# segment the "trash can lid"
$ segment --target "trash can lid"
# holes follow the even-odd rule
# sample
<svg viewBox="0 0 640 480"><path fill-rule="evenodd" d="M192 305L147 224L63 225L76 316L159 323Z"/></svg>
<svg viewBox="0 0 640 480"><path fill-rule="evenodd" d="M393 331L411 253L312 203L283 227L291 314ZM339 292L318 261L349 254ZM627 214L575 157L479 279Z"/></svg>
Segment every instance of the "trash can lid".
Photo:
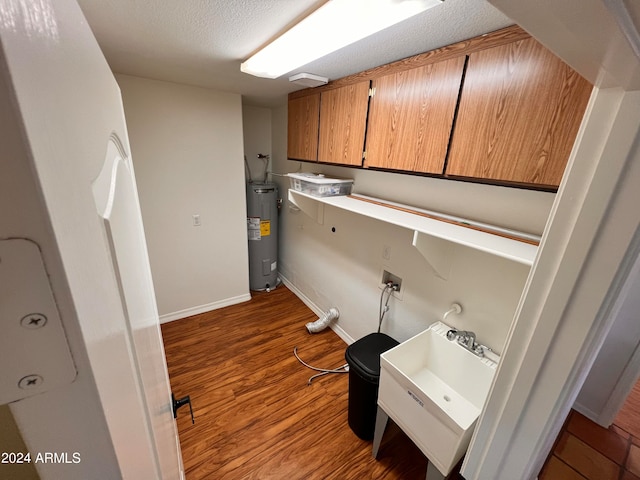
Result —
<svg viewBox="0 0 640 480"><path fill-rule="evenodd" d="M363 377L372 382L378 382L380 373L380 354L398 345L400 343L386 334L376 332L363 337L346 348L345 357L351 368L355 368Z"/></svg>

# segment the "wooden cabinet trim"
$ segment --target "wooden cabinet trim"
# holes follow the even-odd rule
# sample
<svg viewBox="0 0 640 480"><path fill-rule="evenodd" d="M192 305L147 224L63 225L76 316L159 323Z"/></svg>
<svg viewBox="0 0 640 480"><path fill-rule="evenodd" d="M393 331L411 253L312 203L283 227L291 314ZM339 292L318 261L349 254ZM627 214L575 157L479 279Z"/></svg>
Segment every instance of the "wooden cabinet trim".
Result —
<svg viewBox="0 0 640 480"><path fill-rule="evenodd" d="M373 80L379 77L465 55L478 51L516 41L530 38L530 35L516 25L515 25L453 44L370 69L348 76L334 80L323 86L295 91L288 95L289 100L332 89L368 80Z"/></svg>

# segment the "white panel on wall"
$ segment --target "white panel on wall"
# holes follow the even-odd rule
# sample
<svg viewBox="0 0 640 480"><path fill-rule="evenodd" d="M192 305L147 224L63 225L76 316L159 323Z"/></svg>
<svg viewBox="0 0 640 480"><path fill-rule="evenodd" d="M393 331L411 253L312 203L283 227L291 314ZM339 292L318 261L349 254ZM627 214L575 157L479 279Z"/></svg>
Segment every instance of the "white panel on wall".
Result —
<svg viewBox="0 0 640 480"><path fill-rule="evenodd" d="M159 311L162 320L175 319L248 299L248 262L246 240L246 216L244 180L242 108L240 95L117 74L117 81L121 87L140 199Z"/></svg>

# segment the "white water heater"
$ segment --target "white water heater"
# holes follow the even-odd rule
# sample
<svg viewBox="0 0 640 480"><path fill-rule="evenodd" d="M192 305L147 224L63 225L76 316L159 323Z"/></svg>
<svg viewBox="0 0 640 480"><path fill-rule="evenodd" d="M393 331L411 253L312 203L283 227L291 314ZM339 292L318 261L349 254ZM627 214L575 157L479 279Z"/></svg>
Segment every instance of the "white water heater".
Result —
<svg viewBox="0 0 640 480"><path fill-rule="evenodd" d="M276 288L278 282L277 261L278 239L278 189L275 183L252 182L247 184L247 222L250 290L271 290Z"/></svg>

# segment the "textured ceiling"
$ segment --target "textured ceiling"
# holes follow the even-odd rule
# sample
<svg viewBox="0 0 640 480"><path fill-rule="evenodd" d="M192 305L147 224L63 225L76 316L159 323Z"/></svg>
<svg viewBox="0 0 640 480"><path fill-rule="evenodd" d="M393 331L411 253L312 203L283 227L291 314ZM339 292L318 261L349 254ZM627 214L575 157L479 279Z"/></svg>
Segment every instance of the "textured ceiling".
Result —
<svg viewBox="0 0 640 480"><path fill-rule="evenodd" d="M240 72L240 62L325 1L315 0L200 0L163 1L155 0L78 0L111 67L114 72L205 87L242 94L244 104L271 106L284 102L287 93L302 88L288 82L288 76L300 72L308 72L334 79L501 28L513 23L484 0L446 0L443 4L370 37L297 69L276 80L258 78Z"/></svg>

